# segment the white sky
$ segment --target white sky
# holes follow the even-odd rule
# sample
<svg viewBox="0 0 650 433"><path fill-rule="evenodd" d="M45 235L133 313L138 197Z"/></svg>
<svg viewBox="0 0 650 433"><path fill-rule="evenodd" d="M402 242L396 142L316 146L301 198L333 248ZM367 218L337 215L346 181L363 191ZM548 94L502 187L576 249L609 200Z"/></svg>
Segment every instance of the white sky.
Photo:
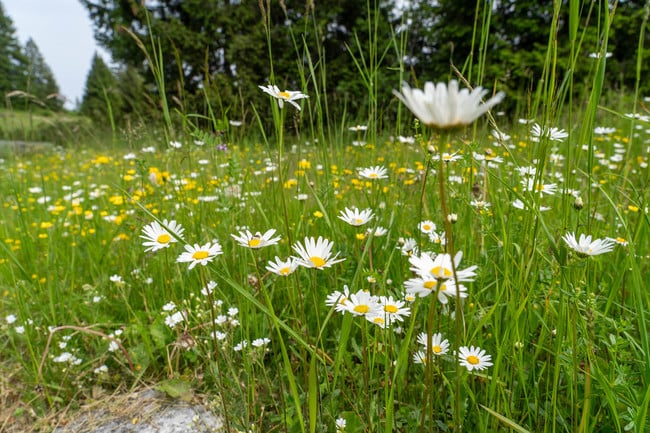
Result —
<svg viewBox="0 0 650 433"><path fill-rule="evenodd" d="M0 0L7 14L13 22L18 38L23 45L30 36L35 41L46 62L52 70L61 92L67 99L66 108L75 108L77 100L82 98L87 74L91 64L93 53L97 50L106 61L110 61L110 56L97 46L93 37L92 24L85 9L78 0Z"/></svg>

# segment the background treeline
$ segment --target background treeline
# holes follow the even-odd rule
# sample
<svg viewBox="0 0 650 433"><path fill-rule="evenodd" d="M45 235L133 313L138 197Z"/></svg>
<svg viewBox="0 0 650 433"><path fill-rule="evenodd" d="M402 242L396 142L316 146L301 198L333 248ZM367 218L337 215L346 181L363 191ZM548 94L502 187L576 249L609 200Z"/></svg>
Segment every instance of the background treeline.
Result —
<svg viewBox="0 0 650 433"><path fill-rule="evenodd" d="M588 77L598 55L608 55L606 82L610 90L633 90L638 84L642 94L650 92L650 81L641 79L648 71L647 32L638 44L648 6L641 0L609 2L612 20L607 47L602 47L601 2L578 1L580 21L577 25L580 44L570 44L569 1L554 0L413 0L409 1L309 0L159 0L152 2L137 0L80 0L90 13L97 41L112 54L112 67L95 55L79 110L96 121L121 125L147 121L163 112L161 103L165 103L173 113L210 115L223 120L254 120L254 106L263 120L268 117L265 95L256 86L273 82L283 89L302 90L318 98L319 114L324 120L345 118L360 121L371 118L380 123L394 118L395 104L390 92L402 80L417 83L427 80L444 80L461 73L469 82L508 91L510 108L525 111L540 80L551 77L559 88L573 74L572 87L564 91L581 96L580 76ZM2 12L0 19L0 90L3 94L20 89L58 109L61 100L47 96L59 92L51 73L32 40L22 48L13 35L12 21ZM560 70L543 71L548 49L554 49ZM556 34L549 34L555 19L558 23ZM297 125L300 119L289 119Z"/></svg>
<svg viewBox="0 0 650 433"><path fill-rule="evenodd" d="M284 89L301 89L311 94L317 92L324 106L323 115L340 119L342 115L360 121L376 115L379 121L392 115L390 91L401 81L445 80L460 71L471 83L497 87L508 92L510 106L526 104L528 96L542 77L548 46L555 47L558 59L569 59L553 74L558 86L572 73L576 84L594 67L596 55L608 55L607 85L612 89L633 89L637 82L638 41L646 9L642 0L628 0L609 5L613 20L606 52L600 44L604 30L597 25L603 12L596 1L579 2L580 18L578 29L580 51L571 53L568 1L536 0L501 0L497 2L469 0L415 0L404 2L387 1L331 0L321 2L312 0L256 1L218 0L162 0L154 2L135 0L82 0L94 22L96 38L112 55L119 68L115 82L108 75L106 66L97 58L90 76L82 111L101 119L107 98L112 102L113 110L121 118L148 113L144 108L156 109L159 87L150 67L158 55L162 59L165 97L170 106L184 112L208 113L208 105L229 119L252 118L252 103L259 108L264 97L257 86L271 82ZM549 34L553 19L559 22L557 34ZM648 71L648 61L641 61L641 77ZM649 90L650 82L641 80L642 92ZM578 85L569 90L579 96L582 89ZM643 59L647 59L647 49L641 44Z"/></svg>
<svg viewBox="0 0 650 433"><path fill-rule="evenodd" d="M15 28L11 19L5 12L3 5L0 2L0 93L3 97L7 106L17 109L40 107L52 110L60 110L63 106L63 101L60 94L58 85L50 68L45 61L36 44L30 37L23 47L15 35Z"/></svg>

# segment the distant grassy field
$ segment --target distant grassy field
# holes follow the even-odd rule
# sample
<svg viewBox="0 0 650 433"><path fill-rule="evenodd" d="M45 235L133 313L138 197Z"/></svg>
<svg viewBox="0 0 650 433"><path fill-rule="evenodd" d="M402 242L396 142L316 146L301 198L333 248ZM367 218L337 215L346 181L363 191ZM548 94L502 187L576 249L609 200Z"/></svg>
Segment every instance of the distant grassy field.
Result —
<svg viewBox="0 0 650 433"><path fill-rule="evenodd" d="M43 112L37 111L33 112L4 109L0 109L0 140L10 141L15 140L37 142L48 142L58 144L79 143L82 136L89 137L92 130L91 122L87 119L77 115L65 112Z"/></svg>

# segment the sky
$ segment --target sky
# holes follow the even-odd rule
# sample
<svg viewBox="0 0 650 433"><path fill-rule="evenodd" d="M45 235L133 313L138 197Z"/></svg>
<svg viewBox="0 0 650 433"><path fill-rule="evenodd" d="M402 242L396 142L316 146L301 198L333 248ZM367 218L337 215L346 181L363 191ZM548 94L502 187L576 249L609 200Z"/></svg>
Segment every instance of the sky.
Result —
<svg viewBox="0 0 650 433"><path fill-rule="evenodd" d="M110 57L105 51L98 47L93 37L92 24L85 9L78 0L0 0L7 14L13 22L17 36L23 46L29 37L34 40L46 62L52 70L62 95L66 97L66 108L73 109L82 98L86 79L94 52L98 51L105 61L110 62Z"/></svg>

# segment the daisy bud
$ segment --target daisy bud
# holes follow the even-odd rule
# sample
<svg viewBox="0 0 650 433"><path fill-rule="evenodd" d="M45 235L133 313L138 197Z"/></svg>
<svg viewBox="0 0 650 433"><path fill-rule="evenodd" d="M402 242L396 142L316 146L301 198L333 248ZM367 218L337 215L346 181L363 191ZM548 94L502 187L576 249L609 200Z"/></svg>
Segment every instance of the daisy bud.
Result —
<svg viewBox="0 0 650 433"><path fill-rule="evenodd" d="M454 213L452 213L447 216L448 221L453 224L456 223L458 219L458 215Z"/></svg>
<svg viewBox="0 0 650 433"><path fill-rule="evenodd" d="M580 210L584 207L584 203L581 197L577 197L575 200L573 205L574 209L579 210Z"/></svg>
<svg viewBox="0 0 650 433"><path fill-rule="evenodd" d="M428 147L426 148L428 153L432 154L436 153L436 150L434 146L430 144L426 146Z"/></svg>

